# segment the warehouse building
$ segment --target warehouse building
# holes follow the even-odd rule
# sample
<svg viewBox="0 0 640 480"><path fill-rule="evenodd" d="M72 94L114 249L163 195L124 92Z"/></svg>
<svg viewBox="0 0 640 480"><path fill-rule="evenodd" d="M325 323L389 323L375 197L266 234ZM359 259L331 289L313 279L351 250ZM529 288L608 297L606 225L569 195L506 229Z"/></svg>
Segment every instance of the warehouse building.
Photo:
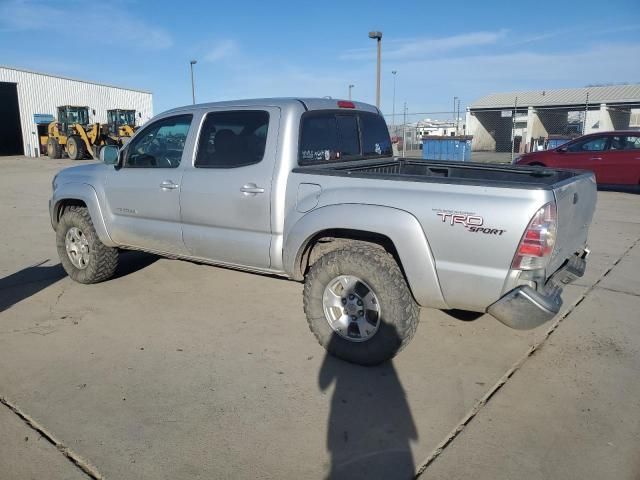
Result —
<svg viewBox="0 0 640 480"><path fill-rule="evenodd" d="M136 109L136 124L141 125L153 116L152 96L150 92L107 85L4 66L0 66L0 155L17 155L40 156L39 136L46 133L47 124L55 119L58 106L71 105L89 107L89 123L107 123L107 109Z"/></svg>
<svg viewBox="0 0 640 480"><path fill-rule="evenodd" d="M484 151L507 152L513 150L522 153L542 148L553 138L567 139L584 134L640 127L640 84L561 89L524 91L491 94L481 98L471 104L467 109L466 125L468 134L473 136L472 151Z"/></svg>

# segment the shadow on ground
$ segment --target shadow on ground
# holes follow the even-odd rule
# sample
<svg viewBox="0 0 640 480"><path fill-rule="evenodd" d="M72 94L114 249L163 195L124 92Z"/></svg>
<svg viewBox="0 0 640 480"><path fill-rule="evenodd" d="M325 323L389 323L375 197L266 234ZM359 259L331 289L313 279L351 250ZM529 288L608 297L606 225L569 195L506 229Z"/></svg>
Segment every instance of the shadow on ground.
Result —
<svg viewBox="0 0 640 480"><path fill-rule="evenodd" d="M364 367L348 363L326 354L319 375L319 388L325 390L335 383L328 421L327 446L331 459L329 479L382 479L389 480L414 478L415 466L409 442L418 438L417 430L403 389L392 361L373 367ZM331 341L341 341L336 335Z"/></svg>
<svg viewBox="0 0 640 480"><path fill-rule="evenodd" d="M60 263L52 266L44 266L50 259L46 259L38 264L31 266L0 279L0 312L1 312L49 287L67 275ZM119 265L114 278L123 277L145 268L155 262L158 258L157 256L141 252L121 252L119 261Z"/></svg>
<svg viewBox="0 0 640 480"><path fill-rule="evenodd" d="M50 286L63 278L66 274L60 264L52 266L42 266L50 260L46 259L38 264L31 266L0 279L0 312L4 311L19 302L34 295Z"/></svg>
<svg viewBox="0 0 640 480"><path fill-rule="evenodd" d="M113 278L114 279L120 278L144 269L157 261L160 257L145 252L133 251L121 251L119 255L118 267Z"/></svg>
<svg viewBox="0 0 640 480"><path fill-rule="evenodd" d="M456 319L461 321L468 322L474 321L483 316L485 314L482 312L467 311L465 310L452 309L450 310L441 310L446 314Z"/></svg>

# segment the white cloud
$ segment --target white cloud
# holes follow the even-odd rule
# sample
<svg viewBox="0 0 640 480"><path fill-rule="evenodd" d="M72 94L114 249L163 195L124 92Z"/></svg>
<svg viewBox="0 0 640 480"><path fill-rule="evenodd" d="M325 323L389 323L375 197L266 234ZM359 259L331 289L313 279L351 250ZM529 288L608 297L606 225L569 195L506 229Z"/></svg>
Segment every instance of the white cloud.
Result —
<svg viewBox="0 0 640 480"><path fill-rule="evenodd" d="M100 45L121 45L125 48L149 50L154 49L164 49L173 45L173 39L164 29L150 25L145 22L126 13L123 8L114 8L102 3L96 8L87 7L86 2L68 2L66 7L55 6L38 0L11 0L0 5L0 31L45 31L63 38L78 39L80 32L85 32L80 38L88 38Z"/></svg>
<svg viewBox="0 0 640 480"><path fill-rule="evenodd" d="M383 39L383 53L385 58L396 60L414 58L439 53L444 53L460 49L469 48L494 44L505 37L507 33L506 29L493 32L483 31L438 38L418 38L387 42L386 45ZM338 57L343 60L367 60L373 58L373 50L371 48L351 49Z"/></svg>
<svg viewBox="0 0 640 480"><path fill-rule="evenodd" d="M210 49L204 56L204 60L208 62L216 62L223 59L231 56L238 52L238 47L235 41L228 39L219 42Z"/></svg>

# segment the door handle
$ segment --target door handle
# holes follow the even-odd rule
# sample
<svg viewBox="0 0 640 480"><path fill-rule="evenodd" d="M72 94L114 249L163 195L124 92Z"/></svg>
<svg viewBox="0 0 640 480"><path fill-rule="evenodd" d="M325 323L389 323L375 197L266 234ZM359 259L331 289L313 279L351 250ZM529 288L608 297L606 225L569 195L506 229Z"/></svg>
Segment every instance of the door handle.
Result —
<svg viewBox="0 0 640 480"><path fill-rule="evenodd" d="M602 160L602 157L591 157L590 160L595 160L599 161Z"/></svg>
<svg viewBox="0 0 640 480"><path fill-rule="evenodd" d="M240 188L241 192L248 196L249 195L255 195L259 193L264 193L264 188L259 187L254 183L249 183Z"/></svg>
<svg viewBox="0 0 640 480"><path fill-rule="evenodd" d="M176 189L180 186L179 185L170 180L166 180L162 182L161 181L160 187L161 189L166 190L171 190Z"/></svg>

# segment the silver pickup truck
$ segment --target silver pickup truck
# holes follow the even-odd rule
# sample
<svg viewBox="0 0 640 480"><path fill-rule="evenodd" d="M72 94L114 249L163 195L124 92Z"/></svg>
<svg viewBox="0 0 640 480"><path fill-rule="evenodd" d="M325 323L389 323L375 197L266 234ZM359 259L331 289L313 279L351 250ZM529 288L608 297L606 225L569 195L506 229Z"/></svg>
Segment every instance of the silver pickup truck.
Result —
<svg viewBox="0 0 640 480"><path fill-rule="evenodd" d="M524 167L393 158L388 129L378 109L364 103L327 99L253 99L182 107L161 114L140 129L124 148L103 147L100 163L68 168L55 175L49 209L62 265L71 278L84 284L105 281L115 273L119 249L137 249L172 257L287 277L304 283L304 310L311 330L328 352L356 364L374 365L393 357L410 341L416 330L421 306L487 312L511 328L531 329L554 317L560 310L562 286L584 273L588 230L596 203L596 185L592 173Z"/></svg>

